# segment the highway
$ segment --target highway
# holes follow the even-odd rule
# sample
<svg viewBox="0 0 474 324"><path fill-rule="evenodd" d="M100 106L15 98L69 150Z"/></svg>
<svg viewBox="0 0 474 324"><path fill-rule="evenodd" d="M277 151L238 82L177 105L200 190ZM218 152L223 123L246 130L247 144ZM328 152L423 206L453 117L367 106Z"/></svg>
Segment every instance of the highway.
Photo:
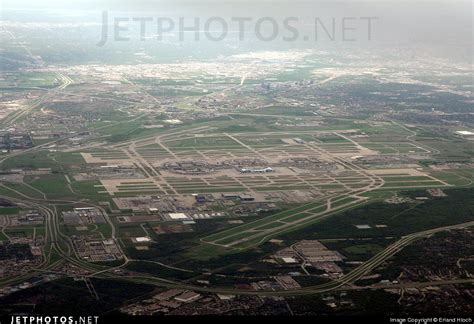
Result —
<svg viewBox="0 0 474 324"><path fill-rule="evenodd" d="M0 198L9 199L16 203L40 210L45 215L46 241L43 251L45 257L42 263L32 272L13 278L6 278L0 281L0 285L4 286L22 282L28 279L44 273L55 273L55 269L67 262L89 272L89 277L116 279L152 284L164 287L176 287L204 292L268 296L289 296L318 294L336 290L357 289L377 289L396 288L400 286L416 286L421 283L406 283L395 285L376 285L364 287L349 286L375 269L384 262L407 246L419 239L425 238L440 232L470 227L474 226L474 221L427 230L407 235L401 238L358 267L337 280L322 284L298 289L281 291L253 291L214 287L204 287L189 284L175 280L153 276L144 276L135 274L127 275L117 275L113 270L122 268L134 260L125 259L122 265L109 268L87 262L79 257L76 253L71 239L60 231L59 217L54 205L4 197ZM452 281L433 282L434 285L461 283L474 283L474 279L464 279ZM159 265L172 268L174 267L159 263ZM430 283L423 283L424 286Z"/></svg>
<svg viewBox="0 0 474 324"><path fill-rule="evenodd" d="M337 280L323 284L291 290L277 291L252 291L236 289L204 287L193 285L158 277L136 275L124 276L120 276L103 272L97 277L110 278L119 278L132 281L153 284L163 287L189 289L197 291L214 293L231 294L269 296L289 296L308 295L324 293L336 290L359 289L384 289L402 287L422 287L429 286L431 283L406 283L395 285L391 284L387 285L376 285L364 287L353 287L349 286L376 268L384 262L407 246L419 239L425 238L437 233L450 230L466 228L474 226L474 221L465 223L437 228L411 234L403 237L352 271ZM474 283L474 279L460 279L444 281L435 281L432 285L437 285L461 283Z"/></svg>
<svg viewBox="0 0 474 324"><path fill-rule="evenodd" d="M474 222L442 227L407 235L391 245L357 268L337 280L320 285L293 290L279 291L247 291L235 289L202 287L164 278L149 276L143 276L134 274L129 276L118 275L112 271L124 267L131 262L137 261L125 258L121 265L109 268L101 265L92 264L80 258L74 248L71 238L61 232L60 227L60 217L54 204L75 203L74 201L61 201L42 199L33 199L18 192L17 193L27 198L26 200L3 197L21 205L40 210L45 216L46 238L46 244L43 251L45 257L41 265L30 273L13 278L6 278L0 281L1 286L22 282L27 279L48 272L55 273L55 269L64 264L69 263L89 272L91 277L104 278L117 278L139 282L144 282L166 287L178 287L200 291L237 294L273 295L288 296L321 293L341 289L353 289L349 285L355 282L373 270L402 249L418 239L432 235L439 232L459 228L474 226ZM382 179L351 163L338 158L333 160L366 177L369 182L366 187L333 197L332 203L345 197L357 197L361 194L380 187L383 183ZM107 215L106 220L112 230L112 238L116 239L115 226ZM325 217L342 210L335 210L331 208L316 217ZM340 209L350 208L352 204L342 205ZM391 286L377 286L377 289L395 287ZM373 287L357 287L358 289L376 289ZM165 264L158 264L162 266L174 268ZM105 212L101 207L93 205L98 208ZM304 219L303 224L308 220ZM300 225L292 223L290 225Z"/></svg>
<svg viewBox="0 0 474 324"><path fill-rule="evenodd" d="M10 114L5 118L3 119L1 123L4 128L11 126L16 122L27 115L35 109L41 106L45 101L51 97L51 93L53 93L59 90L64 90L65 88L73 83L72 79L60 73L56 73L58 79L61 81L60 85L53 89L47 90L46 94L34 100L24 109L19 110Z"/></svg>
<svg viewBox="0 0 474 324"><path fill-rule="evenodd" d="M65 203L78 203L74 201L57 201L45 199L33 199L18 192L27 200L8 197L2 197L18 204L41 211L45 217L45 233L46 243L43 249L44 260L34 271L17 277L0 279L0 286L10 285L21 282L44 273L55 273L55 269L67 263L71 264L90 273L89 278L116 278L138 282L142 282L165 287L177 287L199 291L232 294L247 294L267 296L290 296L322 293L342 289L379 289L396 287L396 285L382 286L354 287L350 285L375 269L405 247L417 240L443 231L474 226L474 221L466 223L438 228L411 234L403 237L355 269L337 280L319 285L292 290L278 291L252 291L214 287L205 287L192 285L175 280L153 276L131 275L118 275L112 271L124 267L135 260L131 260L126 257L121 265L114 267L107 267L90 263L79 257L70 237L61 232L60 225L60 217L56 209L56 204ZM379 188L384 185L384 179L350 162L335 156L315 145L306 144L318 153L329 157L332 161L341 165L346 169L356 172L367 179L368 183L366 187L357 189L330 197L333 203L348 197L361 198L353 203L344 204L335 209L330 203L325 212L312 215L300 221L290 222L268 232L251 234L244 240L239 240L229 246L234 245L257 238L261 238L255 245L265 240L272 235L279 234L284 232L331 215L364 202L360 195ZM31 103L27 109L12 115L4 121L3 125L10 125L41 105L43 101L47 99L47 95ZM118 148L129 147L135 155L138 142L146 140L146 138L122 143L115 146ZM0 160L0 164L7 159L18 155L41 149L57 141L53 141L28 150L12 154ZM107 223L111 228L112 238L116 240L115 226L102 208L93 204L87 204L103 210ZM65 76L59 76L63 82L56 90L62 90L73 82ZM152 137L157 144L161 138L191 131L189 129L164 134L157 141L156 137ZM463 280L462 283L473 283L474 279ZM174 267L164 264L158 264L165 267L172 268ZM207 130L206 126L194 130ZM452 284L452 280L445 283ZM441 284L439 281L432 284Z"/></svg>
<svg viewBox="0 0 474 324"><path fill-rule="evenodd" d="M277 235L325 218L337 213L357 206L367 201L367 199L360 196L366 193L380 188L386 183L380 176L373 174L357 165L351 162L336 156L316 145L305 144L306 147L314 151L320 155L327 157L329 161L339 164L345 169L355 172L367 179L368 184L364 188L351 189L346 192L321 198L324 199L331 199L332 203L343 200L347 198L355 198L357 199L337 207L333 207L329 203L327 209L322 212L313 214L303 218L274 227L259 231L254 230L262 226L260 220L254 222L257 226L253 229L247 230L249 223L217 233L219 239L215 240L211 239L215 234L202 238L200 242L207 244L240 250L244 250L258 245L270 238ZM256 154L259 152L239 141L233 135L231 138ZM236 237L235 241L223 245L218 242L225 241L232 237ZM245 238L240 238L243 232L249 232ZM229 233L229 235L221 237L220 233ZM279 220L279 222L285 222L284 218ZM258 239L259 240L251 244L246 244L252 242ZM290 214L287 218L294 216ZM297 211L300 213L305 211Z"/></svg>

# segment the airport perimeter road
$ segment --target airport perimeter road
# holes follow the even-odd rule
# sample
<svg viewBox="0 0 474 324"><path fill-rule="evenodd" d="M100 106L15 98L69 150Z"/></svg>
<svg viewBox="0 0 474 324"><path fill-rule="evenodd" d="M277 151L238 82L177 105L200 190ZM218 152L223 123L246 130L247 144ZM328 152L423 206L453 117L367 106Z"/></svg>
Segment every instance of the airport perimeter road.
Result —
<svg viewBox="0 0 474 324"><path fill-rule="evenodd" d="M262 243L266 240L277 235L306 226L330 216L355 207L367 202L369 198L360 197L360 195L380 187L382 182L377 183L372 183L365 188L355 190L337 195L326 196L311 203L286 211L281 212L271 216L210 235L201 239L202 244L213 245L236 250L244 250Z"/></svg>
<svg viewBox="0 0 474 324"><path fill-rule="evenodd" d="M256 246L277 235L305 226L332 215L357 206L363 203L367 202L368 198L360 197L364 194L381 188L386 183L381 177L351 162L336 156L326 150L314 145L305 145L316 153L328 157L330 161L340 165L345 169L355 172L364 177L367 182L366 187L350 190L339 194L321 198L308 204L286 211L252 222L215 233L200 239L203 245L214 246L223 248L227 248L231 251L241 251ZM327 209L321 210L322 204L326 205L325 199L332 199L327 202ZM342 201L345 202L336 207L335 204ZM230 138L236 140L234 136ZM352 201L347 201L347 199L352 199Z"/></svg>
<svg viewBox="0 0 474 324"><path fill-rule="evenodd" d="M80 258L75 251L72 239L60 232L59 216L52 202L47 203L41 200L42 205L36 201L28 201L7 197L1 197L39 210L45 215L46 243L43 251L45 259L41 265L29 273L19 275L19 276L0 281L0 286L17 283L46 272L54 273L54 269L62 263L67 262L92 273L89 277L106 278L114 278L152 284L167 287L177 287L202 291L219 293L242 294L291 296L295 295L316 294L341 289L350 289L348 285L355 282L373 270L408 245L421 238L428 237L439 232L470 227L474 226L474 221L455 225L446 226L414 233L403 237L354 270L335 281L319 285L292 290L280 291L246 291L235 289L215 288L196 286L170 279L151 276L142 276L134 274L123 276L119 276L111 271L124 266L131 261L126 258L121 266L109 268L92 264ZM396 286L390 285L384 288L391 288Z"/></svg>
<svg viewBox="0 0 474 324"><path fill-rule="evenodd" d="M109 273L102 273L97 277L122 279L136 282L152 284L163 287L189 289L204 292L230 294L269 296L291 296L316 294L329 292L335 290L364 289L372 289L405 288L418 285L421 283L407 283L395 285L378 285L363 287L352 287L347 285L355 282L376 268L388 259L418 239L425 238L440 232L471 227L474 226L474 221L465 223L441 227L411 234L403 237L354 270L335 281L329 282L324 284L297 289L281 291L253 291L234 289L204 287L200 286L196 286L163 278L148 276L130 275L125 277L116 275ZM474 283L474 279L458 279L460 280L436 281L431 284L436 285L463 283ZM423 283L423 286L429 286L431 283Z"/></svg>

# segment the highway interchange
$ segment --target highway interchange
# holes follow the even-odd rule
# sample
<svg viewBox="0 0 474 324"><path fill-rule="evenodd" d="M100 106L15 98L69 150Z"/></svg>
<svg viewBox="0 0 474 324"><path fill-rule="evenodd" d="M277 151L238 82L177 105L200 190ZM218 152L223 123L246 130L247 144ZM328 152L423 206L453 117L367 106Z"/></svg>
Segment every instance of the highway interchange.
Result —
<svg viewBox="0 0 474 324"><path fill-rule="evenodd" d="M23 199L1 196L21 206L39 210L45 215L45 235L46 243L43 248L44 261L33 271L14 278L1 278L0 287L23 282L30 278L49 273L64 275L56 270L66 264L72 265L87 272L86 278L118 279L151 284L164 287L176 287L205 292L237 294L249 294L265 296L272 295L287 296L315 294L344 289L380 289L401 287L403 284L377 285L366 287L357 287L352 284L376 268L405 247L417 240L428 237L439 232L474 226L474 222L442 227L411 234L403 237L352 271L340 278L324 284L292 290L278 291L252 291L214 287L206 287L188 284L177 280L172 280L155 276L145 276L132 273L128 275L120 275L116 271L135 261L125 257L121 265L109 267L90 263L80 258L75 250L71 238L60 231L60 217L56 207L62 204L78 203L74 201L58 201L43 199L34 199L19 192L15 192ZM356 206L366 202L363 194L380 188L384 183L383 179L342 158L333 156L319 147L309 144L310 148L331 158L335 162L366 177L368 183L366 187L331 196L325 197L327 209L296 221L285 223L283 218L281 226L264 231L253 233L250 229L248 237L235 241L225 246L229 247L252 241L252 245L245 245L245 249L255 246L272 236L287 231L289 226L293 229L318 221L333 214ZM48 98L47 94L35 100L26 108L12 114L2 121L2 126L6 127L11 125L39 107ZM24 154L39 151L63 139L49 142L21 152L15 152L0 159L1 164L8 159ZM114 147L126 149L131 156L139 156L134 149L136 141L118 143ZM58 73L61 84L57 88L49 91L57 91L65 89L73 81L68 77ZM330 204L350 197L355 200L332 209ZM111 229L111 238L115 240L116 229L114 223L106 216L107 223ZM444 282L432 282L431 285L452 284L452 280ZM140 141L152 140L159 142L159 137L141 138ZM463 279L461 283L474 283L474 279ZM99 206L81 201L81 203L103 209ZM203 238L202 241L211 244L217 243ZM141 164L146 164L145 160L140 160ZM411 283L415 287L420 283ZM78 134L72 134L68 137L72 137ZM160 265L173 268L165 264ZM189 132L188 129L181 132Z"/></svg>
<svg viewBox="0 0 474 324"><path fill-rule="evenodd" d="M84 277L91 278L118 279L151 284L164 287L177 287L205 292L236 294L274 295L285 296L315 294L344 289L377 289L396 288L402 284L376 285L365 287L354 286L353 283L369 273L404 248L417 240L428 237L439 232L470 227L474 226L474 222L442 227L411 234L403 237L355 269L336 280L324 284L292 290L278 291L252 291L214 287L203 287L156 276L144 276L133 273L126 275L117 274L116 270L120 269L135 261L126 257L121 265L110 267L106 267L88 262L80 258L75 251L71 238L60 231L60 216L55 207L63 204L78 203L73 201L34 199L19 192L15 193L24 197L24 199L13 198L5 196L0 196L26 208L37 209L45 215L46 243L43 249L44 260L35 270L15 278L3 278L0 282L1 286L16 284L37 276L47 273L66 275L62 273L58 273L57 269L68 263L89 273ZM380 187L383 183L380 179L368 176L371 182L366 188L353 191L331 199L342 199L346 197L354 197L370 190ZM322 213L317 214L311 216L311 222L327 217L346 208L354 207L350 203L349 206L342 205L340 210L329 209ZM113 222L106 216L107 223L111 228L112 236L114 240L116 230ZM461 283L474 283L474 279L464 279ZM27 151L29 152L42 149L37 147ZM440 285L444 282L433 282L433 285ZM366 200L356 200L356 205ZM444 284L452 284L453 282L447 280ZM102 207L92 204L87 204L102 209ZM9 157L3 158L1 162L5 161ZM165 264L161 266L174 268ZM419 283L413 283L414 287ZM185 269L181 271L190 271Z"/></svg>

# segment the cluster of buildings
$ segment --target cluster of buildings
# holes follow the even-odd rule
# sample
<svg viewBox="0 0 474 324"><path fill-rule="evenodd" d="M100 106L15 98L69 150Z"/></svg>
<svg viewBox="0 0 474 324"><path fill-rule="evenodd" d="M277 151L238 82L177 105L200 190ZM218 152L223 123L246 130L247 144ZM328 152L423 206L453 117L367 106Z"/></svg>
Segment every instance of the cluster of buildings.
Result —
<svg viewBox="0 0 474 324"><path fill-rule="evenodd" d="M288 265L299 265L303 267L309 266L324 271L326 276L333 278L337 278L343 275L343 272L337 263L343 261L344 257L337 251L330 250L320 242L316 240L303 240L290 247L280 250L272 256L273 259L280 263Z"/></svg>
<svg viewBox="0 0 474 324"><path fill-rule="evenodd" d="M165 163L163 166L164 169L174 173L180 174L193 175L198 175L207 174L213 172L222 168L222 166L215 164L211 164L206 161L194 161L188 160L190 161L177 161Z"/></svg>
<svg viewBox="0 0 474 324"><path fill-rule="evenodd" d="M98 180L103 179L125 179L123 178L140 179L145 178L145 175L136 167L132 165L104 165L97 167L88 169L87 172L81 172L74 175L74 179L78 181Z"/></svg>
<svg viewBox="0 0 474 324"><path fill-rule="evenodd" d="M190 290L175 289L171 289L156 295L149 299L144 300L138 303L121 308L121 311L130 315L151 315L159 313L167 313L180 307L184 304L194 302L198 300L202 297L200 294Z"/></svg>
<svg viewBox="0 0 474 324"><path fill-rule="evenodd" d="M274 172L274 169L270 167L265 167L261 168L241 168L240 171L242 173L270 173Z"/></svg>
<svg viewBox="0 0 474 324"><path fill-rule="evenodd" d="M427 192L433 197L445 197L448 195L441 189L428 189Z"/></svg>
<svg viewBox="0 0 474 324"><path fill-rule="evenodd" d="M30 148L33 146L32 137L26 132L18 133L8 132L10 131L0 132L0 149L6 153L15 150L22 150Z"/></svg>
<svg viewBox="0 0 474 324"><path fill-rule="evenodd" d="M40 212L33 210L24 213L20 213L17 219L19 224L28 225L39 225L43 224L44 220L44 217Z"/></svg>
<svg viewBox="0 0 474 324"><path fill-rule="evenodd" d="M142 212L150 214L164 213L181 212L189 212L193 211L193 207L194 199L190 199L187 201L170 196L142 195L143 196L114 198L115 205L122 211L130 210L136 213Z"/></svg>
<svg viewBox="0 0 474 324"><path fill-rule="evenodd" d="M11 242L0 241L0 277L4 278L26 273L30 271L41 263L43 254L42 249L44 245L44 237L39 235L36 239L28 238L22 238L18 240L11 238Z"/></svg>
<svg viewBox="0 0 474 324"><path fill-rule="evenodd" d="M100 239L95 237L81 236L79 237L74 237L73 243L76 250L81 258L88 261L93 262L107 262L119 260L123 258L123 254L114 239Z"/></svg>
<svg viewBox="0 0 474 324"><path fill-rule="evenodd" d="M245 202L250 202L255 201L255 197L251 195L247 194L237 193L224 193L221 195L224 200L231 200Z"/></svg>
<svg viewBox="0 0 474 324"><path fill-rule="evenodd" d="M300 284L290 275L285 275L281 276L276 276L272 278L275 280L263 280L255 282L250 283L249 289L257 291L262 290L268 291L291 290L297 289L301 288Z"/></svg>
<svg viewBox="0 0 474 324"><path fill-rule="evenodd" d="M152 297L121 308L120 312L130 315L178 315L182 316L187 315L268 315L289 314L289 306L283 297L264 297L249 295L209 294L199 293L192 291L177 289L170 289Z"/></svg>
<svg viewBox="0 0 474 324"><path fill-rule="evenodd" d="M93 207L86 207L82 208L76 208L72 211L68 211L62 212L63 219L65 225L77 225L98 224L102 224L106 222L102 211L97 208Z"/></svg>
<svg viewBox="0 0 474 324"><path fill-rule="evenodd" d="M29 210L27 211L23 211L18 214L19 215L11 216L10 219L10 225L13 226L29 226L42 225L44 222L44 215L42 215L39 211L35 210Z"/></svg>

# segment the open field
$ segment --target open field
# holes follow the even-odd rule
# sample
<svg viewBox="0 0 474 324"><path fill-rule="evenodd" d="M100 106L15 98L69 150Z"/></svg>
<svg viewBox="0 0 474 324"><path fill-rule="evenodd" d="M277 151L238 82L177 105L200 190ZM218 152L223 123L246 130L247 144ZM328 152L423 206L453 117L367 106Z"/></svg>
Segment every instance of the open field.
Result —
<svg viewBox="0 0 474 324"><path fill-rule="evenodd" d="M0 313L45 315L66 312L76 315L88 309L101 316L116 315L265 314L292 315L379 314L399 318L441 310L459 317L472 308L474 213L474 121L472 111L472 62L467 61L466 16L444 29L448 43L421 41L427 30L404 35L413 41L376 46L358 46L366 41L336 45L341 30L334 30L334 42L276 42L260 44L254 36L237 44L233 30L225 42L206 42L204 32L192 43L189 32L178 44L175 32L166 33L165 42L152 42L158 35L135 18L127 19L135 25L120 30L128 41L118 42L111 28L97 32L115 17L74 9L81 6L65 4L71 10L46 10L7 8L0 36L2 41L0 91ZM391 11L426 28L425 19L457 16L460 11L457 6L441 6L444 14L429 10L422 16L390 6ZM253 12L280 18L286 4L253 6ZM113 15L147 13L127 5ZM309 10L297 10L295 17L305 16L302 26L307 32ZM182 13L203 13L195 2ZM181 4L169 6L170 14L181 13ZM350 26L368 21L354 16ZM97 36L108 37L104 46L97 44ZM348 28L358 35L367 29Z"/></svg>
<svg viewBox="0 0 474 324"><path fill-rule="evenodd" d="M174 132L118 145L111 151L99 153L94 152L82 154L88 163L100 163L106 165L132 165L140 169L147 177L140 181L129 179L101 180L105 190L112 195L133 194L140 191L157 194L164 193L182 195L204 193L219 193L246 192L256 194L279 191L300 190L320 190L324 192L347 192L364 188L369 184L367 172L375 177L381 177L384 182L383 189L400 189L407 188L449 186L449 184L423 171L417 170L409 160L404 164L399 164L390 169L378 169L373 167L365 171L358 164L355 169L347 166L354 163L354 157L361 157L369 158L373 156L392 158L394 154L417 153L430 154L429 150L413 143L385 142L384 146L394 148L397 152L384 153L348 137L347 130L326 132L287 132L214 134L205 127L198 127L186 132ZM195 172L191 170L178 173L167 169L166 164L190 162L198 161L208 165L208 170ZM260 166L272 167L273 172L262 174L242 174L240 168L248 167L252 160ZM297 164L296 159L310 160L307 165ZM406 152L401 152L403 147L412 148Z"/></svg>
<svg viewBox="0 0 474 324"><path fill-rule="evenodd" d="M468 182L462 174L449 175L445 172L433 172L419 167L414 157L428 158L436 153L430 147L411 141L404 142L397 125L393 126L394 138L387 137L385 141L369 142L363 137L352 136L357 130L338 129L315 131L290 131L217 133L207 126L196 127L182 131L171 131L114 145L106 151L81 153L87 163L113 167L117 165L132 166L145 175L143 179L130 178L102 179L94 187L101 193L116 197L130 197L144 195L171 195L184 198L194 194L211 194L218 198L225 193L250 195L263 202L274 193L286 192L316 192L320 197L293 209L270 215L258 220L201 238L200 245L195 251L238 251L251 248L283 233L307 226L330 216L366 203L385 192L399 191L404 189L447 188ZM271 168L271 172L241 172L246 168ZM388 167L381 162L392 161L397 162ZM376 128L366 128L368 132L377 133Z"/></svg>

